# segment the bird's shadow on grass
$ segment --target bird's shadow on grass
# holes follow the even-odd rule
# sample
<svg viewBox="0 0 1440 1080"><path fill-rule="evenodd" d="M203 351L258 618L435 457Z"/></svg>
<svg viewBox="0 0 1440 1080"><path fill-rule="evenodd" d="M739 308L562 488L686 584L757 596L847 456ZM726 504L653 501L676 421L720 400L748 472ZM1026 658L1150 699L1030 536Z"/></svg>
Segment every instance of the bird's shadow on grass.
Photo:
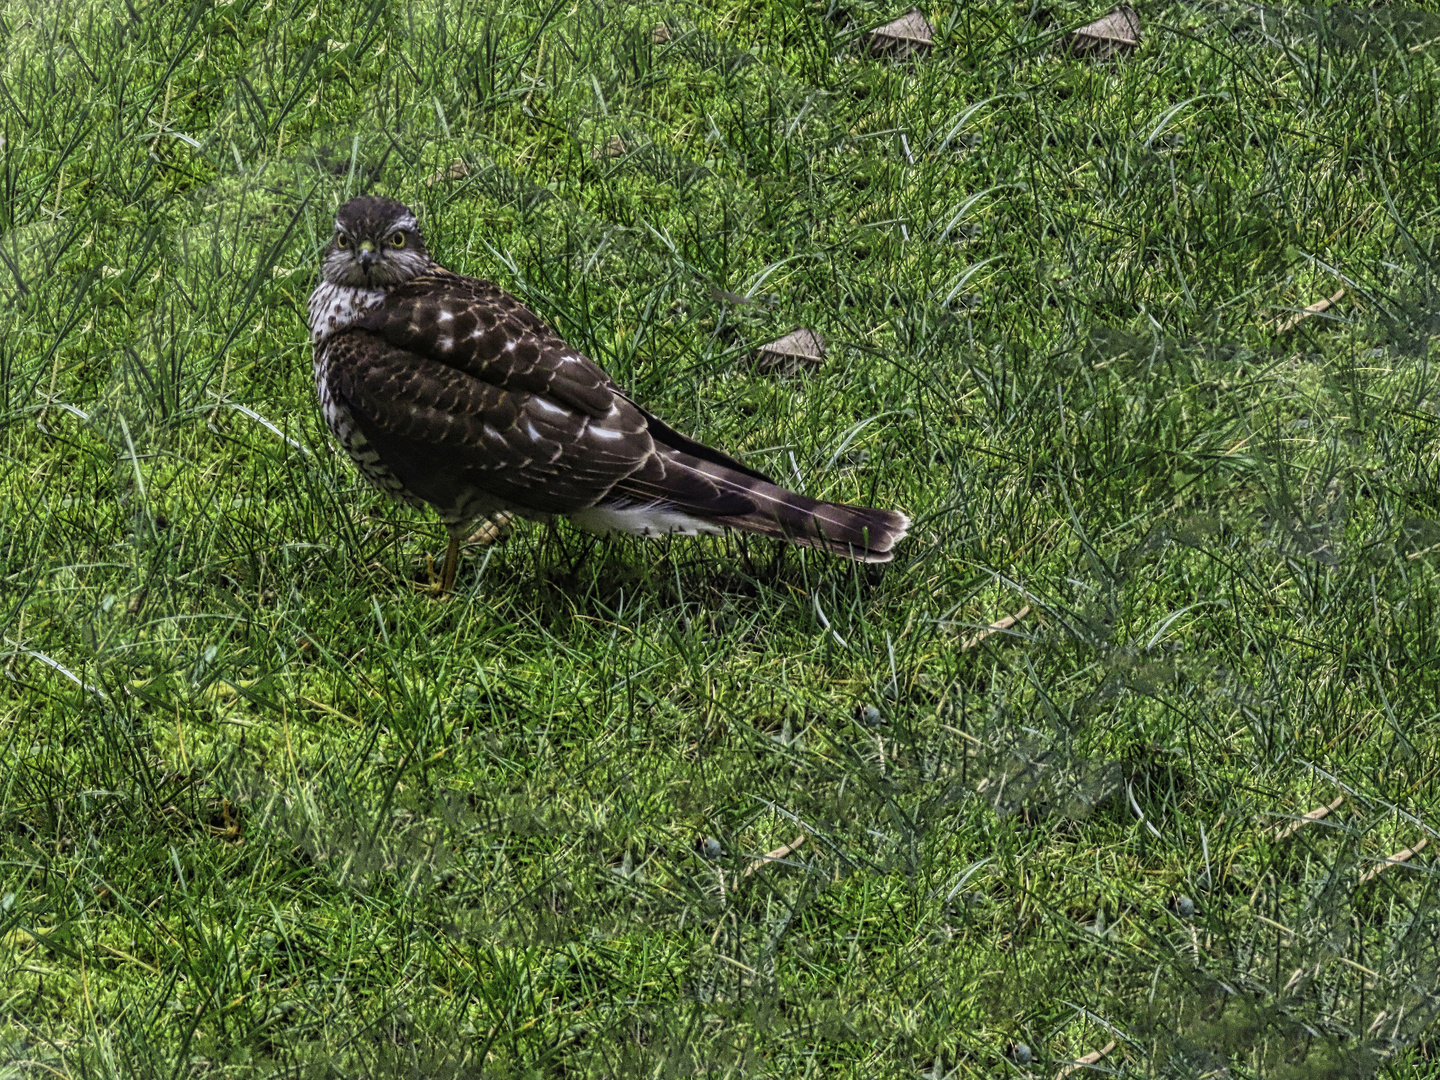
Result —
<svg viewBox="0 0 1440 1080"><path fill-rule="evenodd" d="M744 536L728 536L719 542L686 538L610 538L554 526L531 526L531 536L511 536L491 548L463 553L457 593L492 597L545 615L584 615L615 620L641 602L651 615L667 614L685 622L697 615L722 613L725 609L784 606L814 590L818 582L839 572L854 573L858 569L822 554L802 553L780 541ZM867 590L879 586L885 568L878 566L858 567Z"/></svg>

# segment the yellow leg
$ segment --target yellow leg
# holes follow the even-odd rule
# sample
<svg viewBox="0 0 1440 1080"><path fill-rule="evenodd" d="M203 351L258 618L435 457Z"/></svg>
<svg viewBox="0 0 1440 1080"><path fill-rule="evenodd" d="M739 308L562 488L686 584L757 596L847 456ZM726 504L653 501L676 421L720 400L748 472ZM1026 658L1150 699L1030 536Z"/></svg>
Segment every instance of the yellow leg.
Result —
<svg viewBox="0 0 1440 1080"><path fill-rule="evenodd" d="M458 564L459 538L452 533L448 539L447 548L443 565L439 591L442 596L452 592Z"/></svg>
<svg viewBox="0 0 1440 1080"><path fill-rule="evenodd" d="M436 580L432 563L429 572L432 591L439 595L446 595L452 592L458 568L460 537L452 532L449 538L439 581ZM506 512L500 512L482 521L481 526L466 542L474 544L491 544L506 536L513 516Z"/></svg>

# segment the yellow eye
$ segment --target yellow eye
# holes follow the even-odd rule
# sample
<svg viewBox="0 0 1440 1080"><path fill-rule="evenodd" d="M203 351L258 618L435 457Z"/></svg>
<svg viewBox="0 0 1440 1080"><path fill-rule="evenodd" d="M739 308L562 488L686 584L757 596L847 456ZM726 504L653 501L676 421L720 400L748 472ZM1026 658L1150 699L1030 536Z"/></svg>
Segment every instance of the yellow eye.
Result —
<svg viewBox="0 0 1440 1080"><path fill-rule="evenodd" d="M403 248L405 244L405 235L403 231L397 230L391 235L390 240L391 245L397 248Z"/></svg>
<svg viewBox="0 0 1440 1080"><path fill-rule="evenodd" d="M336 239L337 246L342 250L347 249L351 246L351 242L348 236L343 233L338 233Z"/></svg>

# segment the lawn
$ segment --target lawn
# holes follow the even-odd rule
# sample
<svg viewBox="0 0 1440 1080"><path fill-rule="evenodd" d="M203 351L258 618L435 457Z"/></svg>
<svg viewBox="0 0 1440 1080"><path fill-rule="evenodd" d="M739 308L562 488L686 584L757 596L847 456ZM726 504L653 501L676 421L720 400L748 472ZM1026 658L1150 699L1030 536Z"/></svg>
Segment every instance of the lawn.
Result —
<svg viewBox="0 0 1440 1080"><path fill-rule="evenodd" d="M926 4L935 47L913 56L871 55L864 34L905 10L873 0L700 0L691 4L338 0L9 0L0 28L0 1078L635 1076L946 1077L1133 1077L1336 1078L1436 1076L1440 1039L1440 350L1440 15L1401 9L1283 8L1212 2L1143 4L1140 47L1107 59L1068 50L1066 33L1106 12L1076 1ZM532 523L465 551L454 597L426 591L444 528L368 489L326 432L315 399L303 312L338 203L367 190L408 202L445 266L503 283L669 423L817 496L903 509L916 524L891 565L869 568L755 538L604 539ZM755 348L801 326L824 335L824 363L792 374L757 367Z"/></svg>

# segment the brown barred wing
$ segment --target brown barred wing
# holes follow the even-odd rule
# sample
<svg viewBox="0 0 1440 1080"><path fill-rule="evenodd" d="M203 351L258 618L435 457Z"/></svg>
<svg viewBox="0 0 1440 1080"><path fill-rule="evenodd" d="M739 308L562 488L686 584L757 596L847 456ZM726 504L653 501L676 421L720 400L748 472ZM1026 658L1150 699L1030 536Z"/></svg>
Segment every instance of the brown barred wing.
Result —
<svg viewBox="0 0 1440 1080"><path fill-rule="evenodd" d="M682 435L629 399L602 368L562 339L522 303L493 283L452 273L438 268L391 290L381 304L356 324L398 347L504 388L539 394L552 401L598 419L606 417L619 399L643 414L654 442L759 479L769 478L728 455Z"/></svg>
<svg viewBox="0 0 1440 1080"><path fill-rule="evenodd" d="M534 313L495 284L436 269L390 289L384 301L354 325L373 332L395 346L465 372L472 377L511 390L541 394L560 405L596 418L607 415L621 391L601 368L550 330Z"/></svg>
<svg viewBox="0 0 1440 1080"><path fill-rule="evenodd" d="M612 398L608 412L599 417L571 408L542 393L504 388L457 368L397 347L368 331L351 328L328 340L325 357L330 394L347 408L373 450L409 493L445 512L478 494L524 512L567 514L592 505L654 455L646 415L619 396Z"/></svg>

